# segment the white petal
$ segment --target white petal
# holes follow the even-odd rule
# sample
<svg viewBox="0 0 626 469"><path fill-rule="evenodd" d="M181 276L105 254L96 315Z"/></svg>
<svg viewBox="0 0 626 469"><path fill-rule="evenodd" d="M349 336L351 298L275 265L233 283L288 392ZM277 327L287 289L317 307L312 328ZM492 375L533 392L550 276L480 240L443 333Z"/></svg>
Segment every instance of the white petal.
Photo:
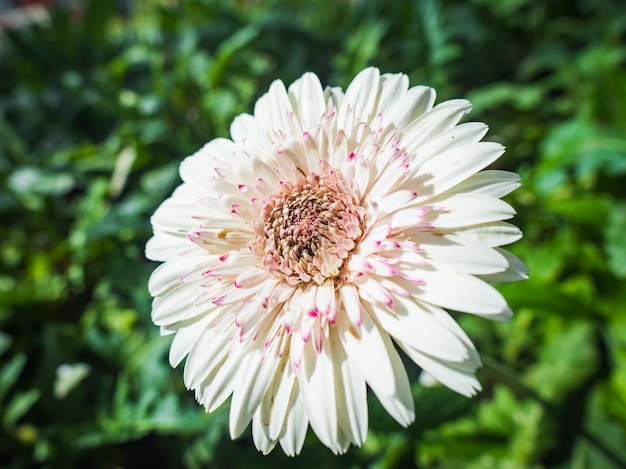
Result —
<svg viewBox="0 0 626 469"><path fill-rule="evenodd" d="M407 426L414 420L414 406L407 375L400 358L395 350L387 333L381 333L368 312L364 310L363 315L363 324L361 328L361 337L357 338L348 332L348 323L338 321L339 335L345 350L389 414L401 424ZM339 319L344 319L341 315Z"/></svg>
<svg viewBox="0 0 626 469"><path fill-rule="evenodd" d="M475 243L452 234L440 235L427 232L416 235L415 240L425 257L438 265L444 265L449 268L466 273L486 275L505 271L508 266L508 261L500 251L481 243Z"/></svg>
<svg viewBox="0 0 626 469"><path fill-rule="evenodd" d="M448 194L467 193L478 193L488 195L493 197L500 198L505 196L520 186L520 177L515 173L498 170L485 170L477 173L466 180L449 191Z"/></svg>
<svg viewBox="0 0 626 469"><path fill-rule="evenodd" d="M340 292L343 307L351 323L355 326L360 327L362 323L362 310L357 290L352 284L346 284L341 287Z"/></svg>
<svg viewBox="0 0 626 469"><path fill-rule="evenodd" d="M444 198L438 198L436 202L431 201L432 207L432 211L427 214L427 218L433 227L438 228L444 228L461 227L481 224L508 219L513 217L516 212L508 203L496 198L482 194L467 193L469 194L459 194Z"/></svg>
<svg viewBox="0 0 626 469"><path fill-rule="evenodd" d="M427 214L428 210L422 207L412 207L408 208L403 208L395 212L389 217L384 218L376 222L373 226L373 228L379 227L381 223L388 225L391 230L398 231L410 228L416 228L424 225L425 215Z"/></svg>
<svg viewBox="0 0 626 469"><path fill-rule="evenodd" d="M204 303L196 304L204 291L201 284L196 282L195 287L181 288L174 290L163 296L156 297L152 303L152 321L157 325L170 325L183 320L206 312L213 308L213 305Z"/></svg>
<svg viewBox="0 0 626 469"><path fill-rule="evenodd" d="M222 258L216 263L206 270L205 275L209 276L218 277L224 276L237 275L243 272L253 271L259 269L255 266L259 261L258 257L251 253L246 251L235 251Z"/></svg>
<svg viewBox="0 0 626 469"><path fill-rule="evenodd" d="M151 275L148 284L149 293L153 296L159 296L189 283L188 282L201 279L201 275L208 263L212 262L214 258L210 256L188 258L178 256L158 266Z"/></svg>
<svg viewBox="0 0 626 469"><path fill-rule="evenodd" d="M395 104L405 102L407 91L409 87L409 81L407 76L398 72L397 74L382 74L380 81L380 96L378 103L377 110L388 120L397 124L393 117L397 117L392 110Z"/></svg>
<svg viewBox="0 0 626 469"><path fill-rule="evenodd" d="M464 364L450 363L427 355L415 349L404 343L399 342L400 347L410 358L440 382L451 389L461 394L469 397L475 395L477 391L481 391L481 386L475 376L475 371L476 367L468 363Z"/></svg>
<svg viewBox="0 0 626 469"><path fill-rule="evenodd" d="M424 284L420 286L421 291L417 299L449 309L462 312L487 316L498 315L506 311L508 307L505 300L500 293L487 283L471 275L461 273L447 269L429 269L422 267L415 272L422 277Z"/></svg>
<svg viewBox="0 0 626 469"><path fill-rule="evenodd" d="M169 353L169 360L170 364L173 368L177 367L195 344L199 337L204 331L206 325L210 320L210 316L207 315L195 324L190 327L183 327L177 330L171 345Z"/></svg>
<svg viewBox="0 0 626 469"><path fill-rule="evenodd" d="M276 164L270 155L263 155L263 159L256 156L250 157L241 162L231 161L229 167L219 170L225 179L211 184L227 195L221 194L220 202L227 196L232 198L225 206L221 213L213 214L211 218L237 218L232 216L232 202L244 206L255 198L262 199L277 189L279 182ZM236 185L228 181L237 181ZM207 228L214 228L211 223ZM254 212L255 218L258 213Z"/></svg>
<svg viewBox="0 0 626 469"><path fill-rule="evenodd" d="M504 153L504 147L498 143L486 142L479 142L452 149L435 156L420 166L414 177L420 181L422 190L418 189L420 195L439 194L457 185L496 160Z"/></svg>
<svg viewBox="0 0 626 469"><path fill-rule="evenodd" d="M383 304L391 307L394 301L390 293L376 279L371 276L366 276L355 280L355 284L358 286L360 298L372 304Z"/></svg>
<svg viewBox="0 0 626 469"><path fill-rule="evenodd" d="M336 318L338 310L336 294L333 282L328 281L317 287L315 301L317 310L330 322L333 323Z"/></svg>
<svg viewBox="0 0 626 469"><path fill-rule="evenodd" d="M198 389L200 396L200 400L208 412L212 412L222 405L227 398L232 394L235 386L235 379L241 363L236 357L230 356L225 361L221 367L217 367L210 373L202 384Z"/></svg>
<svg viewBox="0 0 626 469"><path fill-rule="evenodd" d="M338 438L333 450L334 454L339 455L346 453L351 443L350 437L348 435L342 428L339 428L338 433Z"/></svg>
<svg viewBox="0 0 626 469"><path fill-rule="evenodd" d="M225 138L218 138L209 142L194 154L184 159L180 166L180 175L183 181L195 190L199 194L214 195L219 195L212 191L211 184L211 180L217 176L215 168L223 165L228 168L235 161L241 161L241 157L239 154L236 144L230 140Z"/></svg>
<svg viewBox="0 0 626 469"><path fill-rule="evenodd" d="M254 115L260 127L269 133L276 134L281 132L285 135L289 135L290 124L289 119L293 114L293 110L283 82L279 80L275 80L270 86L268 92L262 98L258 100L254 108Z"/></svg>
<svg viewBox="0 0 626 469"><path fill-rule="evenodd" d="M440 323L444 325L460 339L462 340L466 347L468 358L465 362L473 364L472 366L477 367L481 366L481 360L473 344L467 335L459 325L448 312L441 308L417 301L421 308L437 317Z"/></svg>
<svg viewBox="0 0 626 469"><path fill-rule="evenodd" d="M329 147L329 154L327 160L331 168L342 168L344 163L348 160L350 153L348 143L348 139L345 132L341 129L336 132L333 140L332 141L332 147ZM349 176L341 171L347 181L352 179Z"/></svg>
<svg viewBox="0 0 626 469"><path fill-rule="evenodd" d="M256 289L252 288L238 288L233 285L226 286L221 282L222 289L216 295L211 297L212 304L217 305L225 305L243 303L253 298L256 293ZM214 291L210 292L214 294Z"/></svg>
<svg viewBox="0 0 626 469"><path fill-rule="evenodd" d="M288 93L292 107L298 116L303 130L307 131L311 129L320 122L322 116L326 111L326 101L322 87L318 77L315 74L308 72L289 86Z"/></svg>
<svg viewBox="0 0 626 469"><path fill-rule="evenodd" d="M505 250L500 248L496 248L499 253L507 260L508 265L505 271L488 275L481 275L480 278L489 282L511 282L524 280L528 279L528 268L518 257Z"/></svg>
<svg viewBox="0 0 626 469"><path fill-rule="evenodd" d="M247 426L265 394L272 383L274 375L279 368L277 355L270 353L263 354L263 343L258 343L253 351L247 353L239 364L239 371L237 376L231 403L229 423L230 434L233 439L237 438Z"/></svg>
<svg viewBox="0 0 626 469"><path fill-rule="evenodd" d="M334 361L338 364L335 367L336 391L339 426L353 443L359 446L364 442L367 435L368 421L367 394L365 380L357 368L348 357L337 335L337 331L335 327L331 330L330 344Z"/></svg>
<svg viewBox="0 0 626 469"><path fill-rule="evenodd" d="M471 110L471 105L468 100L456 99L443 102L439 104L408 125L402 133L402 144L405 150L410 154L419 154L420 147L431 140L436 136L453 127Z"/></svg>
<svg viewBox="0 0 626 469"><path fill-rule="evenodd" d="M186 237L184 233L171 234L160 230L154 230L154 236L146 242L145 253L146 258L150 260L163 262L176 257L187 250L193 247L189 240Z"/></svg>
<svg viewBox="0 0 626 469"><path fill-rule="evenodd" d="M396 100L390 108L388 112L383 112L384 117L389 119L401 130L406 129L409 125L426 112L432 109L435 100L436 94L434 89L424 86L414 86L400 99Z"/></svg>
<svg viewBox="0 0 626 469"><path fill-rule="evenodd" d="M446 360L457 362L462 361L468 357L465 345L452 331L438 321L435 316L420 308L418 304L410 299L396 296L396 300L392 311L388 311L381 307L373 306L372 310L383 329L391 335L394 339L404 342L425 353Z"/></svg>
<svg viewBox="0 0 626 469"><path fill-rule="evenodd" d="M304 153L306 165L306 171L311 171L316 173L320 173L320 160L325 159L325 155L320 154L318 142L322 133L325 131L319 126L314 128L309 132L304 132L302 138L304 145L303 151ZM300 168L300 164L295 163L297 167ZM299 151L300 154L302 151Z"/></svg>
<svg viewBox="0 0 626 469"><path fill-rule="evenodd" d="M368 259L368 263L371 269L372 274L381 277L389 277L397 275L397 269L384 257L377 257L372 256ZM384 279L379 279L384 286ZM390 291L399 292L398 290L393 289ZM392 262L395 263L395 260Z"/></svg>
<svg viewBox="0 0 626 469"><path fill-rule="evenodd" d="M383 196L397 189L402 187L402 182L406 179L407 173L407 167L405 161L405 156L403 153L402 155L398 155L387 163L376 176L375 180L370 182L370 186L367 193L363 194L368 195L374 199L378 197ZM409 190L413 190L413 187L408 187Z"/></svg>
<svg viewBox="0 0 626 469"><path fill-rule="evenodd" d="M334 368L332 353L330 347L323 347L321 353L317 353L312 344L307 343L304 350L303 363L299 376L301 388L311 427L322 443L334 450L338 437L337 400L335 391Z"/></svg>
<svg viewBox="0 0 626 469"><path fill-rule="evenodd" d="M348 117L351 111L356 113L357 122L364 122L369 123L375 112L375 105L377 102L379 90L380 73L377 68L370 67L362 71L355 77L346 90L344 98L338 110L337 122L339 127L347 130L354 125L352 119L355 117Z"/></svg>
<svg viewBox="0 0 626 469"><path fill-rule="evenodd" d="M257 268L252 268L242 271L235 279L233 283L236 288L251 288L257 286L268 278L267 272L265 270Z"/></svg>
<svg viewBox="0 0 626 469"><path fill-rule="evenodd" d="M417 193L412 190L400 190L391 193L381 198L380 200L376 201L377 209L377 218L382 218L386 215L404 208L417 197Z"/></svg>
<svg viewBox="0 0 626 469"><path fill-rule="evenodd" d="M258 128L256 121L252 115L248 114L241 114L234 119L230 127L230 133L233 140L236 144L244 148L254 150L255 145L260 145L260 140Z"/></svg>
<svg viewBox="0 0 626 469"><path fill-rule="evenodd" d="M327 85L324 89L324 96L327 103L331 103L326 107L331 107L333 106L337 107L342 101L344 96L344 92L342 88L336 86L332 87Z"/></svg>
<svg viewBox="0 0 626 469"><path fill-rule="evenodd" d="M294 456L300 453L304 442L309 422L304 402L298 380L296 380L293 391L285 427L280 437L279 442L283 450L287 456Z"/></svg>
<svg viewBox="0 0 626 469"><path fill-rule="evenodd" d="M352 169L354 174L352 178L356 183L359 195L363 198L367 193L367 188L370 186L371 179L370 163L362 154L354 159L351 163Z"/></svg>
<svg viewBox="0 0 626 469"><path fill-rule="evenodd" d="M411 162L412 171L418 170L420 165L434 157L452 149L479 142L484 137L488 130L488 128L485 124L476 122L466 122L453 127L441 133L421 147L419 152Z"/></svg>
<svg viewBox="0 0 626 469"><path fill-rule="evenodd" d="M205 330L198 339L189 353L184 370L184 382L188 389L193 389L199 386L213 370L214 368L218 366L228 354L228 345L235 328L231 326L228 331L221 331L218 333L211 329Z"/></svg>
<svg viewBox="0 0 626 469"><path fill-rule="evenodd" d="M317 309L315 299L316 287L310 283L301 289L301 295L299 303L299 312L302 317L310 315L315 314Z"/></svg>
<svg viewBox="0 0 626 469"><path fill-rule="evenodd" d="M197 219L198 213L202 214L203 208L199 203L200 198L189 185L183 184L173 192L171 197L167 199L160 205L151 218L151 222L153 229L164 232L184 236L187 231L198 227L199 223Z"/></svg>
<svg viewBox="0 0 626 469"><path fill-rule="evenodd" d="M269 426L269 436L273 439L278 439L287 424L286 419L291 418L288 413L292 402L295 398L294 393L294 388L296 379L292 366L286 366L283 372L277 374L277 381L272 398L272 404L270 421Z"/></svg>
<svg viewBox="0 0 626 469"><path fill-rule="evenodd" d="M519 228L506 222L497 221L465 227L444 229L438 228L435 232L443 234L453 234L454 236L462 238L471 242L483 244L490 247L500 246L510 244L518 240L522 237L522 233Z"/></svg>
<svg viewBox="0 0 626 469"><path fill-rule="evenodd" d="M268 428L263 424L261 414L260 408L258 408L254 416L252 422L252 430L253 440L256 447L263 455L269 454L276 445L278 440L273 440L269 437Z"/></svg>

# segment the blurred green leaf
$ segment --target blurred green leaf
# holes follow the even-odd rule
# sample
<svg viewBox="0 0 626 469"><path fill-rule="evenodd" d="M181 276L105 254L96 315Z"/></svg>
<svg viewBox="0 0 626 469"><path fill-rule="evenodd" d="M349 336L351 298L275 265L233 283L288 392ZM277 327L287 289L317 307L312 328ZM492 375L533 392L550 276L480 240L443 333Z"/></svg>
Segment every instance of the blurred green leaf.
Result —
<svg viewBox="0 0 626 469"><path fill-rule="evenodd" d="M0 333L0 356L5 352L7 351L10 346L12 342L12 340L10 336L1 332Z"/></svg>
<svg viewBox="0 0 626 469"><path fill-rule="evenodd" d="M525 111L530 110L541 103L543 96L544 88L537 85L525 86L509 83L493 83L484 89L473 91L469 98L473 105L475 112L480 113L506 105L510 105L521 111Z"/></svg>
<svg viewBox="0 0 626 469"><path fill-rule="evenodd" d="M582 385L594 373L597 368L599 357L595 345L595 340L593 327L589 323L577 322L570 327L551 338L541 353L541 362L529 372L528 380L532 387L544 398L550 401L561 400L567 392Z"/></svg>
<svg viewBox="0 0 626 469"><path fill-rule="evenodd" d="M25 354L17 354L7 361L0 370L0 401L3 399L12 386L14 386L26 364L27 358Z"/></svg>
<svg viewBox="0 0 626 469"><path fill-rule="evenodd" d="M605 243L608 259L608 265L611 270L618 278L626 278L626 238L623 233L626 233L626 204L612 206L605 233L606 238Z"/></svg>
<svg viewBox="0 0 626 469"><path fill-rule="evenodd" d="M16 394L12 400L7 404L3 422L4 428L13 428L18 420L26 414L39 399L41 395L41 391L38 389L32 389L30 390Z"/></svg>

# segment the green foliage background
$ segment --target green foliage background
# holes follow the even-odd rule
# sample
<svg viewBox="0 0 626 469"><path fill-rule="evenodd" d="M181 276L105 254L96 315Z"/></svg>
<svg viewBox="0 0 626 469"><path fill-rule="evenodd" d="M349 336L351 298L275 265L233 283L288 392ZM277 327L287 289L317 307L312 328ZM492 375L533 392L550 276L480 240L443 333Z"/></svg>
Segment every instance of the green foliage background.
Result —
<svg viewBox="0 0 626 469"><path fill-rule="evenodd" d="M98 1L66 2L67 8L52 9L50 21L7 31L0 41L0 467L139 467L232 468L296 466L304 468L617 468L626 463L626 4L619 0L427 0L382 2L374 0L199 0L120 2ZM411 83L436 86L440 100L466 96L476 105L470 119L490 123L489 139L505 143L509 150L497 165L521 173L524 185L509 197L526 237L511 249L530 265L530 281L500 287L516 313L510 325L469 317L459 318L485 359L479 375L485 391L470 400L439 387L422 387L412 366L417 421L404 430L370 397L370 433L365 445L336 458L309 432L302 456L289 460L278 449L265 458L255 451L249 432L233 443L227 435L227 406L208 416L183 387L181 370L170 370L166 357L171 337L161 338L151 322L147 278L155 265L143 259L143 245L150 235L149 216L179 182L176 169L182 158L216 136L226 136L233 116L248 110L276 77L288 83L310 69L326 84L346 86L357 72L369 65L410 75Z"/></svg>

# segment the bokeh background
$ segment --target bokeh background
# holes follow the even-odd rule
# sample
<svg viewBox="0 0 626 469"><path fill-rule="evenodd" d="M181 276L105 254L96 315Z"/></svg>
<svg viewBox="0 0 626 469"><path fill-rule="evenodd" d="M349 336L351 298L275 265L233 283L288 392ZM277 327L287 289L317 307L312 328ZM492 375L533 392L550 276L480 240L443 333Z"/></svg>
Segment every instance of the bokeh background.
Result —
<svg viewBox="0 0 626 469"><path fill-rule="evenodd" d="M333 468L620 468L626 464L626 6L622 0L426 0L404 1L348 0L157 0L0 1L0 467L133 468L139 467L226 468L272 467ZM355 74L368 65L408 74L412 85L427 84L438 89L438 101L463 96L475 103L470 119L490 123L489 139L504 143L509 149L496 167L519 172L524 185L506 199L519 210L515 220L526 236L511 248L530 268L530 281L499 287L517 313L509 325L467 316L458 318L483 355L485 365L478 374L485 391L471 400L440 387L421 385L417 366L409 366L416 406L417 421L406 430L389 418L374 397L370 397L370 433L364 445L336 458L309 432L301 457L287 459L278 448L266 458L256 452L249 433L232 443L227 434L228 405L208 416L184 387L181 369L171 370L166 359L171 337L160 338L151 321L147 280L155 264L144 259L143 246L150 235L149 216L180 182L176 170L181 159L215 136L227 136L232 117L247 111L275 78L289 83L310 69L326 84L346 86Z"/></svg>

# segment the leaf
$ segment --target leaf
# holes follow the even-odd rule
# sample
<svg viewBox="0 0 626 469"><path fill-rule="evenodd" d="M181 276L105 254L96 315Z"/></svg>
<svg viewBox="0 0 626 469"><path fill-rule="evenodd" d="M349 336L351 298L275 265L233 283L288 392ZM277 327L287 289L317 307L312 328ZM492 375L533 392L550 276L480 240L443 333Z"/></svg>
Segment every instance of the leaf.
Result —
<svg viewBox="0 0 626 469"><path fill-rule="evenodd" d="M208 80L216 89L221 84L228 66L233 57L242 49L251 43L257 38L261 31L256 23L250 23L250 24L234 33L219 46L216 52L214 62L209 72Z"/></svg>
<svg viewBox="0 0 626 469"><path fill-rule="evenodd" d="M509 104L520 110L528 110L538 105L543 97L544 89L538 85L525 86L512 83L501 82L490 85L484 88L473 91L469 96L469 100L472 102L474 111L479 114L501 106L505 104Z"/></svg>
<svg viewBox="0 0 626 469"><path fill-rule="evenodd" d="M559 334L553 337L544 347L540 355L540 362L528 373L528 381L532 386L545 399L549 401L557 401L570 392L582 386L585 382L595 371L600 358L599 353L595 346L596 341L593 326L587 322L579 321L570 325Z"/></svg>
<svg viewBox="0 0 626 469"><path fill-rule="evenodd" d="M26 414L39 399L41 395L41 391L38 389L33 389L16 394L6 407L3 424L5 429L13 428L17 421Z"/></svg>
<svg viewBox="0 0 626 469"><path fill-rule="evenodd" d="M586 435L578 438L574 447L573 456L574 463L571 467L587 468L593 468L597 467L618 469L624 467L626 463L626 448L623 443L626 439L626 430L607 413L604 406L605 396L602 389L596 389L592 394L588 402L586 413L588 415ZM600 445L590 440L588 434L600 441Z"/></svg>
<svg viewBox="0 0 626 469"><path fill-rule="evenodd" d="M613 274L620 278L626 278L626 204L622 204L613 207L610 213L609 219L605 231L605 247L608 257L608 265Z"/></svg>
<svg viewBox="0 0 626 469"><path fill-rule="evenodd" d="M585 225L595 229L605 224L607 216L611 207L611 198L606 195L598 194L581 194L574 198L552 199L547 200L547 208L559 214L566 216L568 220Z"/></svg>
<svg viewBox="0 0 626 469"><path fill-rule="evenodd" d="M27 358L25 354L21 353L14 356L7 362L4 365L0 371L0 402L8 391L17 381L21 373L27 362Z"/></svg>
<svg viewBox="0 0 626 469"><path fill-rule="evenodd" d="M2 355L10 346L12 342L12 338L7 334L0 332L0 355Z"/></svg>

